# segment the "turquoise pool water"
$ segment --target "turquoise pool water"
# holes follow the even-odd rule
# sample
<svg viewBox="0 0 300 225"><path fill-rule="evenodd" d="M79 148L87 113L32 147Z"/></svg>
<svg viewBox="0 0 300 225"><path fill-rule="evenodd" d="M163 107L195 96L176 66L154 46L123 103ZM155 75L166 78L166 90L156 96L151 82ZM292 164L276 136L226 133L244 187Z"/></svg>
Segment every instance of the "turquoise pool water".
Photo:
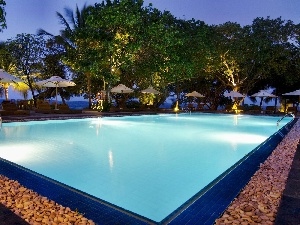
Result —
<svg viewBox="0 0 300 225"><path fill-rule="evenodd" d="M199 114L181 114L114 117L107 117L92 119L79 119L10 123L4 123L0 132L0 157L18 164L116 205L156 221L162 220L213 180L292 119L286 118L280 122L279 128L276 124L279 117L271 117L241 115L205 114Z"/></svg>

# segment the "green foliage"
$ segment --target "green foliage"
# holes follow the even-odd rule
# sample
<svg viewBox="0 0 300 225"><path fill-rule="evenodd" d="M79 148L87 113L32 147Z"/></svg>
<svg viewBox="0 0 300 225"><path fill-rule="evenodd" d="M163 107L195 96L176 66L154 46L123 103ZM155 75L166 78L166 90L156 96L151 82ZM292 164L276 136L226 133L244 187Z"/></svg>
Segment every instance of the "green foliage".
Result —
<svg viewBox="0 0 300 225"><path fill-rule="evenodd" d="M105 112L109 112L112 105L111 103L107 101L103 101L103 106L102 111Z"/></svg>
<svg viewBox="0 0 300 225"><path fill-rule="evenodd" d="M0 68L5 70L6 71L11 71L13 67L13 60L12 55L11 55L7 45L5 42L0 42Z"/></svg>
<svg viewBox="0 0 300 225"><path fill-rule="evenodd" d="M256 18L251 26L242 27L235 23L226 23L212 28L215 33L213 37L215 44L210 64L207 70L208 73L214 76L230 89L234 89L246 93L266 88L270 86L276 87L279 85L274 85L278 80L273 79L276 76L283 76L289 80L294 78L287 72L292 68L296 67L292 65L296 65L300 57L295 54L299 49L299 44L297 47L297 37L299 37L299 27L295 26L291 21L284 21L279 18L273 20L269 18ZM299 69L296 69L295 73L299 74Z"/></svg>
<svg viewBox="0 0 300 225"><path fill-rule="evenodd" d="M154 94L150 93L141 93L138 98L140 99L138 100L142 103L140 104L147 105L154 105L156 101L156 99L158 96Z"/></svg>
<svg viewBox="0 0 300 225"><path fill-rule="evenodd" d="M35 89L34 83L35 79L41 74L44 64L43 60L47 53L46 48L46 44L45 40L41 37L36 35L26 34L20 34L16 37L8 40L6 44L12 58L14 67L14 73L21 77L24 77L25 82L28 86L34 99L35 99L35 93L36 87Z"/></svg>

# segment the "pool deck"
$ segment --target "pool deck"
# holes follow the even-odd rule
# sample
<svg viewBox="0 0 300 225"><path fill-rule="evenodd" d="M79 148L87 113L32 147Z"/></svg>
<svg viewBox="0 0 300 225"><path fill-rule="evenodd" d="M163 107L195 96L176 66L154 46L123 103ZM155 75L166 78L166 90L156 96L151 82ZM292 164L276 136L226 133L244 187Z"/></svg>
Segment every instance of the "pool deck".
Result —
<svg viewBox="0 0 300 225"><path fill-rule="evenodd" d="M288 179L278 211L275 223L276 225L287 224L299 224L300 218L300 191L299 193L300 185L300 145L299 145L290 171ZM2 116L3 122L29 121L34 120L64 119L79 118L92 118L102 116L118 116L125 115L148 114L163 113L161 112L149 112L137 113L133 112L123 113L118 112L116 113L106 113L90 112L89 111L79 114L32 114L28 116ZM203 199L196 196L189 200L194 202L192 206L189 203L189 206L181 209L170 216L161 223L158 224L214 224L212 219L204 223L202 223L201 216L196 216L199 212L199 204L202 204ZM19 217L0 203L0 221L4 222L7 224L29 224ZM205 201L210 198L215 198L210 200L214 204L220 204L221 208L226 204L230 203L232 199L221 199L223 198L210 191L205 192L206 197L204 199ZM221 190L225 182L234 181L234 173L238 173L238 177L243 173L250 175L254 172L252 171L240 169L241 170L230 172L233 175L227 177L228 180L223 179L215 184L220 186L219 191ZM201 210L210 214L215 214L220 212L214 212L210 209L210 205L205 205ZM256 153L251 155L251 160L246 160L243 163L253 164L253 159L258 158L261 160L261 155L254 156ZM149 221L142 221L138 219L136 224L156 224ZM232 189L237 188L231 192L239 191L241 187L235 187ZM267 157L268 153L264 153L263 159ZM191 215L195 215L193 219L189 218ZM272 146L270 151L276 147ZM258 167L255 164L253 168ZM129 224L134 221L130 221Z"/></svg>

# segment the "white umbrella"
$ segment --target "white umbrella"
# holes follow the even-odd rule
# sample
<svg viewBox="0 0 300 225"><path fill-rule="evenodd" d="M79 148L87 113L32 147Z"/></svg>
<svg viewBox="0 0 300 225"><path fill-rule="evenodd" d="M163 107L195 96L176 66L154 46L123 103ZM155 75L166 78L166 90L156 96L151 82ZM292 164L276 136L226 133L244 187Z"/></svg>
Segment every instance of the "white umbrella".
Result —
<svg viewBox="0 0 300 225"><path fill-rule="evenodd" d="M9 84L13 83L23 82L22 80L14 76L9 74L2 69L0 69L0 83L4 84L8 84L4 87L5 89L5 97L7 101L8 99L8 88Z"/></svg>
<svg viewBox="0 0 300 225"><path fill-rule="evenodd" d="M122 84L120 84L117 86L112 88L111 91L111 92L116 93L132 93L133 91L133 90Z"/></svg>
<svg viewBox="0 0 300 225"><path fill-rule="evenodd" d="M300 101L300 89L298 90L296 90L292 92L289 92L281 95L294 96L299 96L299 103Z"/></svg>
<svg viewBox="0 0 300 225"><path fill-rule="evenodd" d="M289 92L282 95L291 95L300 96L300 89L298 90L296 90L292 92Z"/></svg>
<svg viewBox="0 0 300 225"><path fill-rule="evenodd" d="M156 94L160 94L160 92L156 90L151 86L148 87L148 88L141 91L143 93L149 93Z"/></svg>
<svg viewBox="0 0 300 225"><path fill-rule="evenodd" d="M298 105L300 101L300 89L298 90L296 90L292 92L289 92L282 95L293 96L299 96L299 100Z"/></svg>
<svg viewBox="0 0 300 225"><path fill-rule="evenodd" d="M264 90L260 90L260 91L250 96L253 97L261 97L260 107L262 105L262 101L264 97L274 98L278 97L277 96L270 93Z"/></svg>
<svg viewBox="0 0 300 225"><path fill-rule="evenodd" d="M0 69L0 82L3 83L13 83L22 82L22 80L14 76L9 74L2 69Z"/></svg>
<svg viewBox="0 0 300 225"><path fill-rule="evenodd" d="M260 91L250 96L253 97L265 97L276 98L277 96L270 93L264 90L260 90Z"/></svg>
<svg viewBox="0 0 300 225"><path fill-rule="evenodd" d="M205 96L196 91L192 91L194 92L191 92L185 95L187 97L199 97L197 98L205 97ZM189 109L192 110L195 108L193 103L189 103L188 106ZM201 108L203 107L203 104L199 103L198 102L198 107Z"/></svg>
<svg viewBox="0 0 300 225"><path fill-rule="evenodd" d="M227 97L239 98L239 97L243 98L241 97L246 97L244 95L236 91L230 91L229 93L225 93L224 96Z"/></svg>
<svg viewBox="0 0 300 225"><path fill-rule="evenodd" d="M77 85L73 82L62 78L58 76L52 76L51 78L37 82L36 83L37 85L47 87L55 87L56 89L56 98L55 109L57 109L57 88L60 87L64 87L73 86Z"/></svg>
<svg viewBox="0 0 300 225"><path fill-rule="evenodd" d="M191 97L205 97L205 96L201 94L196 91L194 91L192 92L187 94L184 96Z"/></svg>

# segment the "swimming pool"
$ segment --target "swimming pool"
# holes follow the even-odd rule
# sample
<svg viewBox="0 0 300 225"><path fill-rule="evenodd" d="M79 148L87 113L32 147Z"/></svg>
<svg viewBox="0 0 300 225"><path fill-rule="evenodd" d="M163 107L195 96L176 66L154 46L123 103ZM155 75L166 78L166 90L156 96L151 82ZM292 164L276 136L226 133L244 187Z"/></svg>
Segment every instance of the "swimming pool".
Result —
<svg viewBox="0 0 300 225"><path fill-rule="evenodd" d="M277 117L269 117L238 115L194 114L164 114L160 115L120 117L106 117L94 119L90 119L12 123L4 123L0 135L1 146L0 157L11 161L121 207L155 221L161 221L204 187L279 129L276 125ZM280 127L292 119L286 118L280 123Z"/></svg>

